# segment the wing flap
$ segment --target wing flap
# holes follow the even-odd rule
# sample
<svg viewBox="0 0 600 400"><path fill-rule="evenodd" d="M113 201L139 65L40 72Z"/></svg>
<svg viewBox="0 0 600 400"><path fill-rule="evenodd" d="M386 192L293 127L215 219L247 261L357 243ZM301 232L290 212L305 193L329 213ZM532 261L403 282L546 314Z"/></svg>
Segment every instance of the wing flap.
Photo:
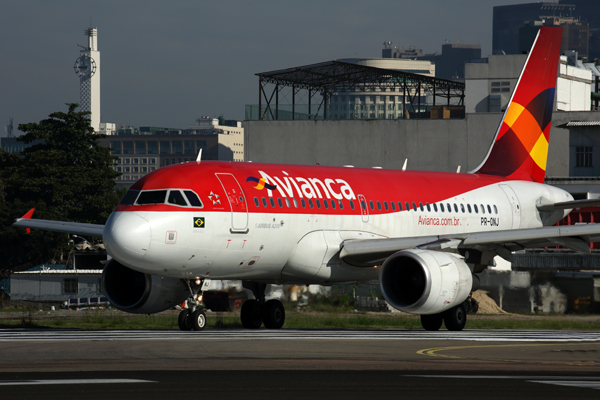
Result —
<svg viewBox="0 0 600 400"><path fill-rule="evenodd" d="M560 245L570 248L581 253L589 253L590 249L586 244L600 241L600 224L578 224L580 225L559 226L525 229L479 232L461 235L422 236L421 237L354 240L344 242L339 257L351 265L364 266L370 266L377 265L395 252L414 247L443 250L451 248L455 250L459 248L466 249L487 249L495 251L499 254L503 252L520 250L526 248L537 248Z"/></svg>

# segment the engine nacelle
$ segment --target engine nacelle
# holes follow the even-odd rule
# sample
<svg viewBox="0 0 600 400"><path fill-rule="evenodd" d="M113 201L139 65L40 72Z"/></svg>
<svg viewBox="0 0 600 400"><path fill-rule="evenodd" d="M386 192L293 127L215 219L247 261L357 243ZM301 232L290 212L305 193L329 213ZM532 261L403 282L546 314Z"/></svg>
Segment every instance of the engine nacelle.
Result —
<svg viewBox="0 0 600 400"><path fill-rule="evenodd" d="M383 295L390 305L403 312L418 314L437 314L464 302L472 291L477 289L479 281L478 277L473 275L466 263L460 258L450 253L426 250L411 249L398 252L386 259L381 268L380 275L380 287Z"/></svg>
<svg viewBox="0 0 600 400"><path fill-rule="evenodd" d="M113 306L122 311L139 314L149 314L163 311L183 302L189 294L183 282L179 279L146 274L129 268L112 259L105 266L102 276L102 285L104 293Z"/></svg>

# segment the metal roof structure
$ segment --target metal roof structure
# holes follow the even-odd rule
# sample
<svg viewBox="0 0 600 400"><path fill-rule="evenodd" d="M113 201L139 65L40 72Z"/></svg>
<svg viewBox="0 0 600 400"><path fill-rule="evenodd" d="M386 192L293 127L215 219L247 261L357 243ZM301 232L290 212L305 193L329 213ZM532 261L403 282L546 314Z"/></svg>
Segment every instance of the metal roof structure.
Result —
<svg viewBox="0 0 600 400"><path fill-rule="evenodd" d="M366 66L338 61L329 61L321 63L255 74L259 77L259 120L267 119L278 120L280 108L280 93L283 88L291 88L292 120L296 115L296 102L299 92L303 90L308 91L308 114L310 119L316 119L320 112L323 112L323 119L327 119L327 105L331 96L339 92L351 92L357 89L368 91L383 91L393 89L403 93L403 108L410 113L420 109L422 93L428 93L433 100L433 106L444 104L436 103L436 98L446 99L445 104L464 106L464 83L441 79L429 76L387 69ZM322 96L321 102L314 105L312 99L317 94ZM265 87L269 84L274 85L273 91L268 95ZM317 106L317 110L313 113L312 106Z"/></svg>

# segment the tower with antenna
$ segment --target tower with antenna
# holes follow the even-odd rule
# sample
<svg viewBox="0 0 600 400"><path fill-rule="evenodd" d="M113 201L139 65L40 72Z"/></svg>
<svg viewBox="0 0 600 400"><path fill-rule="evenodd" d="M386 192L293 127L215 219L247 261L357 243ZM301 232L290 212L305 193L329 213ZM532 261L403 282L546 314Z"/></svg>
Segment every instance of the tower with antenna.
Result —
<svg viewBox="0 0 600 400"><path fill-rule="evenodd" d="M82 111L91 111L91 125L97 133L99 131L100 123L100 54L97 43L97 28L90 27L84 31L88 39L88 46L81 46L80 55L75 62L74 69L80 80L80 105Z"/></svg>
<svg viewBox="0 0 600 400"><path fill-rule="evenodd" d="M13 127L13 117L9 118L9 121L7 125L5 125L5 131L7 135L8 139L12 137Z"/></svg>

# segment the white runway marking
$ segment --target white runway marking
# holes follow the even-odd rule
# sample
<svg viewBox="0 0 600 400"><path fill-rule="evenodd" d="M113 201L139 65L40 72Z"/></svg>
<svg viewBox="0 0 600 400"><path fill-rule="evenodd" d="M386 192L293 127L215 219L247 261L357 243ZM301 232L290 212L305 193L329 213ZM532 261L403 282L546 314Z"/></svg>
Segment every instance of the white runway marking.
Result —
<svg viewBox="0 0 600 400"><path fill-rule="evenodd" d="M12 381L0 381L0 386L18 386L41 385L61 385L84 384L104 384L127 383L153 383L157 381L155 381L132 379L59 379L55 380L34 380Z"/></svg>
<svg viewBox="0 0 600 400"><path fill-rule="evenodd" d="M573 380L562 380L558 381L550 380L543 380L541 381L529 381L529 382L546 384L550 384L562 386L576 387L583 388L600 389L600 381L594 381L596 382L591 381Z"/></svg>
<svg viewBox="0 0 600 400"><path fill-rule="evenodd" d="M600 389L600 378L596 377L566 376L521 376L499 375L404 375L410 377L435 378L436 379L442 378L459 379L503 379L524 380L528 382L546 384L583 388Z"/></svg>
<svg viewBox="0 0 600 400"><path fill-rule="evenodd" d="M517 330L466 330L459 332L444 331L430 332L419 330L296 330L289 329L275 330L209 330L202 332L185 332L174 330L43 330L18 329L2 329L0 333L0 342L25 341L69 341L78 340L82 341L101 340L241 340L437 340L441 339L450 340L481 341L526 342L595 342L600 341L600 332L590 331Z"/></svg>

